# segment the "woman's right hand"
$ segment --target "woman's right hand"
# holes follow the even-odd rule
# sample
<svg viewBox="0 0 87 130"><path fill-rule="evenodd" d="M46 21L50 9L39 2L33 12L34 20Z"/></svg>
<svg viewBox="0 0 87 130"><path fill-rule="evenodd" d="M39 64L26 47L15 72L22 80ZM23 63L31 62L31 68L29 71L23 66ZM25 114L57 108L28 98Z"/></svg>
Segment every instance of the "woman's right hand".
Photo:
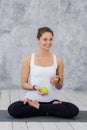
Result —
<svg viewBox="0 0 87 130"><path fill-rule="evenodd" d="M43 96L47 95L47 93L45 94L41 93L41 87L37 86L35 88L38 94Z"/></svg>
<svg viewBox="0 0 87 130"><path fill-rule="evenodd" d="M36 90L38 94L40 94L41 88L42 87L36 86L35 89Z"/></svg>
<svg viewBox="0 0 87 130"><path fill-rule="evenodd" d="M22 100L24 104L28 103L29 99L27 98L26 98Z"/></svg>

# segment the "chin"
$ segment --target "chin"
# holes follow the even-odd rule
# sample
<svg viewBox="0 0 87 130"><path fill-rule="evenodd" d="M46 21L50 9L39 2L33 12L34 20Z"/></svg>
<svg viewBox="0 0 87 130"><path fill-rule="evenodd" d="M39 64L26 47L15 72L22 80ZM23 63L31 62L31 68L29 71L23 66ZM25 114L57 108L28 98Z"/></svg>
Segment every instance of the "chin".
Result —
<svg viewBox="0 0 87 130"><path fill-rule="evenodd" d="M51 47L52 46L48 47L45 47L45 49L49 50Z"/></svg>
<svg viewBox="0 0 87 130"><path fill-rule="evenodd" d="M45 50L50 50L50 48L45 48Z"/></svg>

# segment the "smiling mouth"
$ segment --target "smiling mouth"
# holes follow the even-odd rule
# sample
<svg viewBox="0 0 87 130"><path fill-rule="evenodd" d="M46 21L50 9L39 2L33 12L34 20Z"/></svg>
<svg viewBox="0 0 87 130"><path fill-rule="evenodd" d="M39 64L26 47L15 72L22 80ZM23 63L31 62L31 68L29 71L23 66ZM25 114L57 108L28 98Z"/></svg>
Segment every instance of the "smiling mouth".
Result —
<svg viewBox="0 0 87 130"><path fill-rule="evenodd" d="M50 48L50 46L46 46L46 48Z"/></svg>
<svg viewBox="0 0 87 130"><path fill-rule="evenodd" d="M46 45L47 48L51 47L51 45Z"/></svg>

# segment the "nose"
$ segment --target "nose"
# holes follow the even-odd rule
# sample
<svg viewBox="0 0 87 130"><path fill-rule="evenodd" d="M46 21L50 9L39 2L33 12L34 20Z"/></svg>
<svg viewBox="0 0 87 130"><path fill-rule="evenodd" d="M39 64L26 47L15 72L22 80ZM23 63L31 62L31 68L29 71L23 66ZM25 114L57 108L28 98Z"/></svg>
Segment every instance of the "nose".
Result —
<svg viewBox="0 0 87 130"><path fill-rule="evenodd" d="M50 46L51 42L50 39L49 41L48 39L47 44L49 44Z"/></svg>

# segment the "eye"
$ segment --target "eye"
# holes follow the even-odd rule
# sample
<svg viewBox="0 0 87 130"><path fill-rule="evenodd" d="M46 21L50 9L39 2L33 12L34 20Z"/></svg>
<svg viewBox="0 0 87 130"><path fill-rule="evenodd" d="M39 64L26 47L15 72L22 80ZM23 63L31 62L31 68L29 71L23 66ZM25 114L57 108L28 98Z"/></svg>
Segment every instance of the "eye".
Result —
<svg viewBox="0 0 87 130"><path fill-rule="evenodd" d="M51 38L50 41L53 41L53 38Z"/></svg>
<svg viewBox="0 0 87 130"><path fill-rule="evenodd" d="M47 41L49 39L45 38L44 37L43 41ZM50 38L49 41L53 41L53 38Z"/></svg>
<svg viewBox="0 0 87 130"><path fill-rule="evenodd" d="M45 41L47 41L47 38L42 39Z"/></svg>

